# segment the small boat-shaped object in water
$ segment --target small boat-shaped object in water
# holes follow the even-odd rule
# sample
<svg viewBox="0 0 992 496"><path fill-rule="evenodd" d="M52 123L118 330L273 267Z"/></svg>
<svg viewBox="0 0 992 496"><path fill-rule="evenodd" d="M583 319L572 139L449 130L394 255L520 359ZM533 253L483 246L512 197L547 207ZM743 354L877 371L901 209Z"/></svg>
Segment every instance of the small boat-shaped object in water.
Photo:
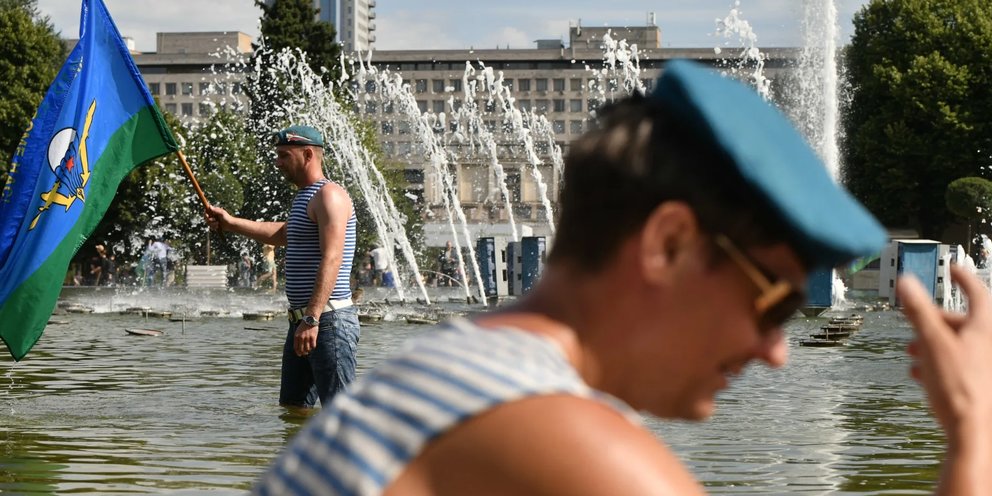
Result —
<svg viewBox="0 0 992 496"><path fill-rule="evenodd" d="M132 335L149 336L158 336L162 335L165 331L153 329L129 328L124 329L128 334Z"/></svg>
<svg viewBox="0 0 992 496"><path fill-rule="evenodd" d="M129 307L119 313L123 315L127 314L136 315L145 315L152 310L150 307Z"/></svg>
<svg viewBox="0 0 992 496"><path fill-rule="evenodd" d="M411 316L407 316L405 319L408 324L436 324L439 322L436 320L423 317Z"/></svg>
<svg viewBox="0 0 992 496"><path fill-rule="evenodd" d="M830 331L828 332L816 333L810 334L810 337L816 339L822 339L837 340L844 339L850 337L851 332L837 331Z"/></svg>
<svg viewBox="0 0 992 496"><path fill-rule="evenodd" d="M373 323L380 322L383 318L383 314L373 313L358 313L358 318L361 323Z"/></svg>
<svg viewBox="0 0 992 496"><path fill-rule="evenodd" d="M813 347L828 347L843 346L844 344L842 340L822 339L805 339L800 341L800 346Z"/></svg>
<svg viewBox="0 0 992 496"><path fill-rule="evenodd" d="M146 313L147 317L169 318L173 315L171 311L151 310Z"/></svg>
<svg viewBox="0 0 992 496"><path fill-rule="evenodd" d="M263 320L271 320L275 317L275 313L270 311L263 311L265 312L249 313L243 313L243 319L246 320L260 321Z"/></svg>

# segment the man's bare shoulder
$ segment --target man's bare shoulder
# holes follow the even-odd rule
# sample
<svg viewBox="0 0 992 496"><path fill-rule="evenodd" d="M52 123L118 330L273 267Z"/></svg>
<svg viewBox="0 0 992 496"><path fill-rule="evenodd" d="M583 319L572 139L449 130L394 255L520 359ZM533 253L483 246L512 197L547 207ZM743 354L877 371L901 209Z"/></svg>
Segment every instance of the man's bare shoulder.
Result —
<svg viewBox="0 0 992 496"><path fill-rule="evenodd" d="M352 207L352 202L349 194L343 187L334 182L328 182L316 192L308 208L312 217L320 218L325 216L333 219L337 213L340 216L345 216L345 221L350 214Z"/></svg>
<svg viewBox="0 0 992 496"><path fill-rule="evenodd" d="M649 432L631 422L616 410L597 400L565 395L549 395L529 398L501 405L456 427L433 442L406 469L388 490L387 494L558 494L581 495L619 494L673 494L682 495L703 494L702 488L672 452Z"/></svg>

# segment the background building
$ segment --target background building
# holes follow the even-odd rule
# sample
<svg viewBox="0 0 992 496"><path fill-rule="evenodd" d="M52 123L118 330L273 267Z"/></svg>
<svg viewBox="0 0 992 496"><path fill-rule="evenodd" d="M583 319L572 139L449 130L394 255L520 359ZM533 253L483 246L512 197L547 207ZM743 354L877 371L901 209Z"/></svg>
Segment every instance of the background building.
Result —
<svg viewBox="0 0 992 496"><path fill-rule="evenodd" d="M416 110L405 114L382 102L375 84L353 85L356 112L375 124L386 159L384 166L402 169L411 185L408 192L423 208L428 245L442 245L450 237L441 178L426 156L422 137L414 134L414 120L425 116L435 123L433 133L449 152L449 169L459 201L475 235L508 235L510 214L521 233L549 235L548 206L554 211L561 180L556 160L566 153L570 142L588 129L590 117L604 104L629 92L620 86L636 84L648 93L669 59L692 59L721 69L736 61L737 53L717 53L712 49L661 48L661 31L656 25L616 28L585 28L577 23L570 28L569 39L536 40L536 48L522 49L376 51L372 63L378 70L398 74L415 101ZM164 110L191 124L212 114L219 107L244 108L243 74L227 71L227 60L251 52L251 37L241 32L158 33L156 52L135 54L135 58L152 94L158 98ZM795 48L764 49L764 74L773 81L772 94L778 96L789 81L798 52ZM512 100L512 107L536 118L525 126L546 126L544 138L534 139L528 149L517 130L508 128L506 103ZM636 72L631 65L603 73L613 60L634 53L618 40L636 40ZM498 177L491 152L464 136L479 136L481 127L494 141L497 161L504 174ZM347 19L360 2L341 0L339 15ZM469 123L460 110L470 103L477 110L472 114L477 120ZM497 89L507 96L499 101L492 96ZM747 77L751 68L743 68L737 77Z"/></svg>
<svg viewBox="0 0 992 496"><path fill-rule="evenodd" d="M243 74L228 71L224 64L235 56L251 53L251 36L241 32L194 32L190 33L157 33L156 52L133 53L133 57L152 95L158 99L164 111L175 115L185 123L189 123L212 114L219 108L240 109L245 105L246 99L242 92Z"/></svg>

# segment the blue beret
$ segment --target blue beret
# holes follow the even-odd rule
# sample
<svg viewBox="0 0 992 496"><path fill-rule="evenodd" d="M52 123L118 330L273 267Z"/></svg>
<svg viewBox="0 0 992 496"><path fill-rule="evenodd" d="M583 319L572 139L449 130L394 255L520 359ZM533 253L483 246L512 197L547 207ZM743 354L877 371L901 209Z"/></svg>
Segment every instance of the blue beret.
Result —
<svg viewBox="0 0 992 496"><path fill-rule="evenodd" d="M321 133L316 129L312 127L303 125L294 125L273 134L273 143L275 146L284 145L293 145L314 146L323 147L323 139Z"/></svg>
<svg viewBox="0 0 992 496"><path fill-rule="evenodd" d="M676 119L702 140L722 151L744 179L746 185L768 200L769 204L793 232L792 247L815 268L832 267L857 257L878 253L887 240L886 231L864 207L830 177L823 162L785 116L746 85L689 61L672 61L667 64L651 96L672 112Z"/></svg>

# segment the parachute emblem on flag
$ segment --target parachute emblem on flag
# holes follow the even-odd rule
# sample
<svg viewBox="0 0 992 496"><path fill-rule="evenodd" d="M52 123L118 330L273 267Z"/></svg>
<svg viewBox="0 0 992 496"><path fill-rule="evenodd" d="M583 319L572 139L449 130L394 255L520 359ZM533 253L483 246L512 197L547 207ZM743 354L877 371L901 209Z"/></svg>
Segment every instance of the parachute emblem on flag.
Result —
<svg viewBox="0 0 992 496"><path fill-rule="evenodd" d="M96 100L92 100L87 113L81 137L77 140L76 130L72 128L64 128L59 131L51 138L48 148L48 162L54 176L54 181L50 190L40 195L43 204L29 226L29 230L33 230L42 214L53 205L63 206L66 213L77 199L85 204L85 189L91 174L86 145L96 106Z"/></svg>

